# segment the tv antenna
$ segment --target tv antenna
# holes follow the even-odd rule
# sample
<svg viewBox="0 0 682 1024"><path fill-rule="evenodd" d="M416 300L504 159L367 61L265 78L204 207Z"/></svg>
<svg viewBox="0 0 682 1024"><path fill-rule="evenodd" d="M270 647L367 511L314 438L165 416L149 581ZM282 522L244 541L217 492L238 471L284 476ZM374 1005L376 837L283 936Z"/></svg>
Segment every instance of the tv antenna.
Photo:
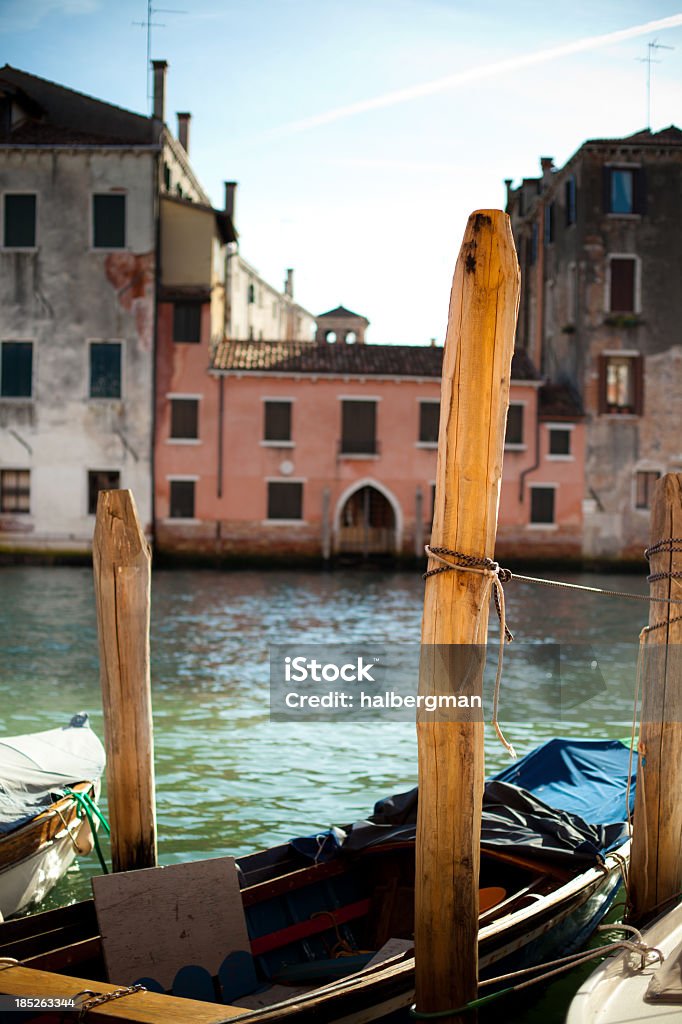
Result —
<svg viewBox="0 0 682 1024"><path fill-rule="evenodd" d="M162 8L154 7L152 0L148 0L147 5L147 16L145 21L133 21L132 24L139 27L146 28L146 92L148 108L151 113L152 89L151 60L152 44L152 28L157 27L166 27L165 23L158 23L153 21L154 15L159 13L168 14L185 14L189 12L183 10Z"/></svg>
<svg viewBox="0 0 682 1024"><path fill-rule="evenodd" d="M674 50L674 47L658 43L656 39L647 44L648 49L647 56L643 58L636 58L639 62L647 64L646 94L647 100L647 121L646 125L647 129L651 130L651 67L652 63L662 63L654 57L654 52L661 49Z"/></svg>

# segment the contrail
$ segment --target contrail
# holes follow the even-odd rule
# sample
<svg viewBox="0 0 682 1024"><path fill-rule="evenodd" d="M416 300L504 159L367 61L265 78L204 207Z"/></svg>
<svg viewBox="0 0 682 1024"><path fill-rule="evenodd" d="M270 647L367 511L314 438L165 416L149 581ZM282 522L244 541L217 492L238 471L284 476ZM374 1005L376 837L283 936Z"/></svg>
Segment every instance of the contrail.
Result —
<svg viewBox="0 0 682 1024"><path fill-rule="evenodd" d="M288 123L275 130L278 134L303 131L372 110L393 106L410 100L444 91L462 84L487 78L546 62L572 54L599 48L650 33L658 32L682 25L682 12L668 17L606 34L589 37L548 49L473 68L448 76L365 100L360 101L300 120Z"/></svg>

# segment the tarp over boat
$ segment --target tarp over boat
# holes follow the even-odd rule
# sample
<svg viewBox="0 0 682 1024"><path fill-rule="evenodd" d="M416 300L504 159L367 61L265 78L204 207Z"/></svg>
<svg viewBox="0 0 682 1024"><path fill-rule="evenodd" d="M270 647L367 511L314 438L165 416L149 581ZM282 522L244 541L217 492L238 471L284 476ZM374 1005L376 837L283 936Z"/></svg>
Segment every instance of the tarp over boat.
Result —
<svg viewBox="0 0 682 1024"><path fill-rule="evenodd" d="M552 739L493 777L486 784L483 801L481 848L512 847L515 853L540 857L544 860L594 863L607 852L620 846L628 837L626 825L626 797L630 756L629 749L618 740ZM383 843L415 840L419 789L415 787L410 791L378 801L371 817L344 830L332 829L321 844L321 836L291 840L295 849L316 859L327 859L339 851L352 852ZM636 758L633 758L630 809L634 809Z"/></svg>
<svg viewBox="0 0 682 1024"><path fill-rule="evenodd" d="M73 716L68 726L50 730L0 739L0 836L17 828L48 807L64 788L79 782L99 780L106 764L104 748L95 733L90 729L87 714L81 713Z"/></svg>

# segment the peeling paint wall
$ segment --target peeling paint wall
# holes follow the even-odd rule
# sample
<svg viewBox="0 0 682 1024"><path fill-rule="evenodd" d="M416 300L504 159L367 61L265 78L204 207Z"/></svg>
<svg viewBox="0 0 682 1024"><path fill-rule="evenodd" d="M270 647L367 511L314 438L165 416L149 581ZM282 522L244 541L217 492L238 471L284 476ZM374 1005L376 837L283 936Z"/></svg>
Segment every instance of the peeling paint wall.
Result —
<svg viewBox="0 0 682 1024"><path fill-rule="evenodd" d="M151 528L151 493L156 157L152 151L28 148L3 151L0 157L0 192L28 192L37 194L36 249L12 252L0 248L0 341L20 340L33 342L33 374L31 398L0 397L0 469L30 469L30 514L0 517L0 549L86 550L91 542L95 516L88 515L88 470L119 471L121 486L133 489L143 527ZM92 248L92 193L126 195L126 246L122 250ZM90 342L113 341L122 343L121 398L90 398Z"/></svg>

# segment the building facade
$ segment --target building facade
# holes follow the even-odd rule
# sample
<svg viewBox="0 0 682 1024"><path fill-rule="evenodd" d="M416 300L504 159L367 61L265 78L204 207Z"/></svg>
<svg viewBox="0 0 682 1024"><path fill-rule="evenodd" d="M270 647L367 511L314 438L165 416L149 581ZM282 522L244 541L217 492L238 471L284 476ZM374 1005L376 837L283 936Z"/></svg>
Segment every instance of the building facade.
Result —
<svg viewBox="0 0 682 1024"><path fill-rule="evenodd" d="M223 342L214 348L183 345L169 339L160 359L173 370L165 385L167 400L159 399L156 484L157 548L170 555L236 561L257 558L274 560L376 557L421 558L430 535L436 470L442 348L322 342ZM582 477L583 423L561 390L547 392L526 356L519 354L512 365L511 404L498 534L500 554L519 557L576 552L580 547L582 492L574 483ZM179 417L186 401L194 406L187 422Z"/></svg>
<svg viewBox="0 0 682 1024"><path fill-rule="evenodd" d="M555 168L550 158L541 159L541 175L514 188L508 181L508 208L522 268L522 291L517 342L549 381L563 389L585 413L586 443L583 489L583 557L598 560L640 559L648 540L650 505L654 481L665 472L682 470L679 424L682 420L682 293L678 284L682 255L682 132L674 126L657 133L643 131L624 139L587 141L562 168Z"/></svg>
<svg viewBox="0 0 682 1024"><path fill-rule="evenodd" d="M155 307L159 194L172 189L200 203L208 200L190 168L185 151L164 125L165 62L156 62L154 117L139 116L7 66L0 73L0 551L78 552L90 548L98 490L107 487L129 487L134 491L143 527L151 532Z"/></svg>

